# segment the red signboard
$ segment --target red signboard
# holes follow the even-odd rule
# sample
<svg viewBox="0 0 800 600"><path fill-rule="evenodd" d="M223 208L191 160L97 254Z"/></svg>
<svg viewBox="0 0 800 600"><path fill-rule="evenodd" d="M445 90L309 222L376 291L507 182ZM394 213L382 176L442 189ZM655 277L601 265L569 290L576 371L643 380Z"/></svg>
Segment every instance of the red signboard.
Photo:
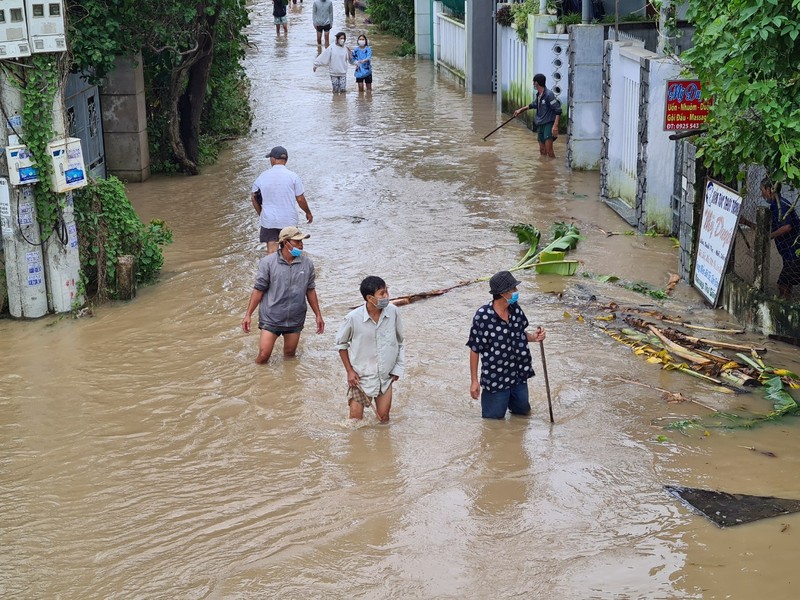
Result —
<svg viewBox="0 0 800 600"><path fill-rule="evenodd" d="M696 129L701 127L706 119L712 100L703 96L701 82L697 80L673 80L667 82L665 120L664 130L668 131Z"/></svg>

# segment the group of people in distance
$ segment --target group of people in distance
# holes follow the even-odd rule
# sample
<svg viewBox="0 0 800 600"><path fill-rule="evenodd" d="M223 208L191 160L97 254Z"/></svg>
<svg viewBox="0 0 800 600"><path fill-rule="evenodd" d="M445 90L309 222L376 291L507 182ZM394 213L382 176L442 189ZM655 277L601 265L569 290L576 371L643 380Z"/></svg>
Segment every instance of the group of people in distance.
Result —
<svg viewBox="0 0 800 600"><path fill-rule="evenodd" d="M311 236L299 230L297 206L303 211L309 224L313 219L300 176L286 168L288 153L284 147L276 146L267 154L271 167L259 175L251 188L251 200L260 222L260 241L266 245L267 254L259 260L254 285L240 326L245 333L251 332L252 313L258 308L259 347L256 364L268 363L278 338L283 337L284 357L295 357L309 306L314 314L317 334L325 333L325 324L316 290L314 262L304 253L304 242ZM493 299L475 312L468 340L471 396L481 400L483 418L503 419L507 412L526 416L530 411L527 382L534 374L528 343L543 341L546 335L542 326L529 333L527 317L519 305L519 283L509 271L501 271L490 278L489 289ZM335 346L344 367L348 390L349 418L362 420L365 408L373 407L379 422L388 423L392 400L392 385L405 373L405 339L400 312L391 302L387 284L382 278L372 275L361 280L359 290L364 302L346 315L336 335Z"/></svg>
<svg viewBox="0 0 800 600"><path fill-rule="evenodd" d="M349 65L356 65L355 78L360 92L372 90L372 52L367 36L362 34L357 39L357 47L353 48L346 46L346 34L341 31L335 34L335 43L332 47L328 42L333 23L333 0L314 0L312 8L312 22L316 32L318 49L322 47L324 35L325 50L319 53L313 64L314 71L321 66L328 66L331 79L333 93L341 93L346 91L346 79ZM277 37L283 28L284 36L288 35L288 22L287 7L290 0L273 0L273 16ZM344 0L345 16L355 18L355 0ZM298 0L292 0L295 5Z"/></svg>

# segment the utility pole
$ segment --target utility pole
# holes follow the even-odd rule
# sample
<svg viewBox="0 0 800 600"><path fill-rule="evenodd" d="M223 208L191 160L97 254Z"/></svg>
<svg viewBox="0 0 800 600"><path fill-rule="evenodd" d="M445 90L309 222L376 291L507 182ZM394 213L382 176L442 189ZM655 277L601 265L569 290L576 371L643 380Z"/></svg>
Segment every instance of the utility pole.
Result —
<svg viewBox="0 0 800 600"><path fill-rule="evenodd" d="M48 123L25 123L22 118L24 101L23 91L9 80L15 67L10 62L0 74L0 107L5 127L0 127L0 140L5 148L0 166L5 162L5 169L0 172L0 213L10 312L13 317L38 318L48 313L48 304L54 312L69 312L76 302L83 303L77 292L80 270L77 233L74 221L71 190L87 184L80 140L67 138L63 100L63 79L59 81ZM26 61L32 55L62 53L66 51L64 0L4 0L0 27L0 53L5 58ZM33 187L47 171L53 171L51 201L59 203L54 230L40 232ZM36 158L46 162L52 169L34 163L23 136L35 128L44 126L53 132L55 138L47 146L45 155ZM37 66L23 62L21 66L29 69ZM6 23L6 8L10 19Z"/></svg>
<svg viewBox="0 0 800 600"><path fill-rule="evenodd" d="M0 180L0 215L2 219L2 232L10 315L19 318L38 318L48 313L48 307L40 232L32 185L9 185L9 180L3 176ZM10 145L9 141L16 141L13 136L9 137L12 126L18 130L22 124L20 114L23 101L21 92L11 84L5 75L0 78L0 106L2 106L4 127L0 128L0 139L6 147ZM4 152L1 163L5 163L4 175L8 175L17 165L8 163Z"/></svg>

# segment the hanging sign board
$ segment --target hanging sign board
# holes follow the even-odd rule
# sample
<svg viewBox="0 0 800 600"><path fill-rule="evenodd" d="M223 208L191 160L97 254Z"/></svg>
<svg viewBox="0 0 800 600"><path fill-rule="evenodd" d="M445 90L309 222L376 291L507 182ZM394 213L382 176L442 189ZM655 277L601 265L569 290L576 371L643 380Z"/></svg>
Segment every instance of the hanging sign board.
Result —
<svg viewBox="0 0 800 600"><path fill-rule="evenodd" d="M702 224L697 249L693 279L693 285L708 301L712 306L716 306L724 274L725 274L737 226L743 198L734 191L709 178L705 188Z"/></svg>
<svg viewBox="0 0 800 600"><path fill-rule="evenodd" d="M665 131L690 130L700 128L705 122L712 100L703 96L701 82L697 80L669 80L666 87Z"/></svg>
<svg viewBox="0 0 800 600"><path fill-rule="evenodd" d="M3 238L13 238L12 218L9 189L7 180L4 178L0 178L0 232Z"/></svg>

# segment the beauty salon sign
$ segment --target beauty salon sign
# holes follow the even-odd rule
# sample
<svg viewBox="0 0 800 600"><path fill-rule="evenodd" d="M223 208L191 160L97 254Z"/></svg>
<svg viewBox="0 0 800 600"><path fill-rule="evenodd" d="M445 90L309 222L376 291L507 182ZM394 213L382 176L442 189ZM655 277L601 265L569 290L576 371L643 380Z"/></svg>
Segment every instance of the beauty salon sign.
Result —
<svg viewBox="0 0 800 600"><path fill-rule="evenodd" d="M705 188L703 218L697 250L693 280L694 285L712 306L716 306L723 278L725 273L737 227L743 198L734 191L709 178Z"/></svg>

